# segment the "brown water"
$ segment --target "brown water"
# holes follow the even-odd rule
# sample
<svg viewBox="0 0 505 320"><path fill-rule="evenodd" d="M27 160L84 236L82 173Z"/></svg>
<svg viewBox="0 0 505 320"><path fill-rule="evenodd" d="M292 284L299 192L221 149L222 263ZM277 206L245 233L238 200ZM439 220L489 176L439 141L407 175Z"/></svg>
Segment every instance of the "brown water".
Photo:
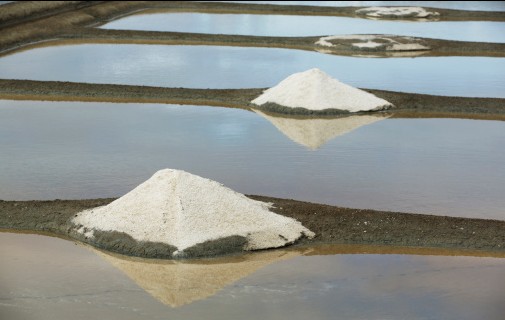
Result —
<svg viewBox="0 0 505 320"><path fill-rule="evenodd" d="M304 120L272 117L243 110L198 106L64 102L4 101L0 101L0 199L8 200L97 198L122 196L162 168L177 168L218 181L241 193L267 195L351 207L484 218L505 219L505 168L505 121L492 121L449 119L393 119L371 116L356 116L344 119Z"/></svg>
<svg viewBox="0 0 505 320"><path fill-rule="evenodd" d="M244 256L191 263L133 259L109 255L64 240L36 235L0 233L0 315L2 319L16 320L101 319L350 319L477 319L501 320L505 310L505 258L389 254L350 254L352 246L341 253L322 256L312 249L293 251L268 251ZM363 248L359 247L355 252L362 252Z"/></svg>

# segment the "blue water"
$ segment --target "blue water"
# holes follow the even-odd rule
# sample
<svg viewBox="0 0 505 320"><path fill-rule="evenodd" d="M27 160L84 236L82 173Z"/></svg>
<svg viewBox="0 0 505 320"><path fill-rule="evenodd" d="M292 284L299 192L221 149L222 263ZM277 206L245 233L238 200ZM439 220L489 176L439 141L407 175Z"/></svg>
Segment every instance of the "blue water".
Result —
<svg viewBox="0 0 505 320"><path fill-rule="evenodd" d="M449 119L386 119L362 126L346 134L338 136L321 136L327 140L315 148L310 148L299 140L293 140L293 131L277 129L271 121L253 112L216 107L66 102L3 101L0 107L0 199L74 199L121 196L149 178L155 171L164 168L177 168L218 181L241 193L265 195L352 207L473 217L505 219L503 191L505 187L505 122ZM338 121L328 130L339 126Z"/></svg>
<svg viewBox="0 0 505 320"><path fill-rule="evenodd" d="M388 90L453 96L488 97L505 97L505 58L466 57L406 58L363 58L334 56L317 53L286 49L195 46L122 45L85 44L39 48L0 58L0 78L86 82L157 86L166 87L210 88L257 88L273 86L291 74L317 67L339 80L354 86Z"/></svg>
<svg viewBox="0 0 505 320"><path fill-rule="evenodd" d="M346 6L418 6L440 8L463 10L492 11L505 11L505 1L231 1L229 2L248 3L260 3L284 5L297 5L320 6L335 6L339 7Z"/></svg>
<svg viewBox="0 0 505 320"><path fill-rule="evenodd" d="M228 34L266 36L317 36L341 34L389 34L464 41L489 42L505 42L505 22L490 22L476 21L454 22L433 22L427 23L361 19L342 17L281 15L231 14L182 13L155 13L151 14L137 14L105 24L101 28L107 29L187 32L217 34Z"/></svg>

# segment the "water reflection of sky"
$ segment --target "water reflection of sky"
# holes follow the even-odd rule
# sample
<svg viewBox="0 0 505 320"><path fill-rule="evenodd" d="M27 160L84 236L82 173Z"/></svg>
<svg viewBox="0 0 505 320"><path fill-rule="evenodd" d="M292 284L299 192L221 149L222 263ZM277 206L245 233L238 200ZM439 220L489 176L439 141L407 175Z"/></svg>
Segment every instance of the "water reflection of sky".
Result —
<svg viewBox="0 0 505 320"><path fill-rule="evenodd" d="M216 286L212 296L202 296L197 288L207 289L208 284L198 278L205 279L205 265L192 275L195 265L191 264L149 261L146 272L142 274L143 261L114 258L87 250L68 241L41 236L0 233L0 270L0 296L2 316L9 320L30 319L50 320L102 318L106 314L108 319L272 319L444 319L452 320L499 319L504 312L503 303L505 296L505 259L489 258L438 256L341 254L326 256L300 256L288 253L264 252L259 259L242 259L238 267L222 262L222 275L207 280ZM180 269L182 279L173 279L163 271L170 263ZM173 308L161 302L196 297L181 307ZM157 289L166 285L171 296L156 296ZM211 278L220 269L218 261L208 267ZM167 282L156 278L156 273L168 276ZM184 281L192 283L192 287L185 288Z"/></svg>
<svg viewBox="0 0 505 320"><path fill-rule="evenodd" d="M352 207L504 219L505 145L504 122L448 119L387 119L364 126L328 141L318 149L312 150L290 139L267 120L253 112L226 108L128 104L10 101L0 101L0 199L71 199L121 196L162 168L178 168L218 181L242 193L268 195Z"/></svg>
<svg viewBox="0 0 505 320"><path fill-rule="evenodd" d="M317 67L339 80L354 86L408 92L481 97L505 97L505 58L464 57L406 58L362 58L334 56L312 52L284 49L249 48L206 46L114 45L71 45L41 48L6 56L0 59L0 78L65 81L145 85L168 87L209 88L253 88L273 86L291 74Z"/></svg>
<svg viewBox="0 0 505 320"><path fill-rule="evenodd" d="M100 28L114 29L187 32L219 34L231 34L265 36L316 36L340 34L389 34L464 41L493 42L505 42L505 22L486 22L476 21L454 22L433 22L429 23L369 20L343 17L277 15L231 14L181 13L157 13L155 14L143 14L130 16L108 23Z"/></svg>
<svg viewBox="0 0 505 320"><path fill-rule="evenodd" d="M419 6L441 8L465 10L496 11L505 11L505 3L502 1L231 1L229 2L248 3L265 3L270 4L293 5L325 6Z"/></svg>

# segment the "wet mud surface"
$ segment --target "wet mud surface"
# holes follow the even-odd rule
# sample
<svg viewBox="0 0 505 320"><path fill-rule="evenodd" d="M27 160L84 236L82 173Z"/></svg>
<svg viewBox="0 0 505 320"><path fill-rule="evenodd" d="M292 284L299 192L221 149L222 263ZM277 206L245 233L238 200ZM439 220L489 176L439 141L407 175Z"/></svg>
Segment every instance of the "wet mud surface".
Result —
<svg viewBox="0 0 505 320"><path fill-rule="evenodd" d="M71 101L81 101L155 103L218 106L245 109L255 108L280 114L296 115L333 116L339 115L343 112L338 110L334 113L282 108L271 106L259 107L249 103L260 94L267 88L238 89L201 89L171 88L125 85L99 84L47 81L15 80L0 80L0 99L29 100ZM501 120L505 119L505 99L499 98L477 98L440 96L367 89L363 89L392 103L396 107L386 110L387 114L397 117L446 117Z"/></svg>
<svg viewBox="0 0 505 320"><path fill-rule="evenodd" d="M296 219L316 234L316 238L299 240L294 246L310 246L324 244L349 244L410 247L419 248L438 248L472 250L505 253L505 221L463 218L347 208L261 196L248 196L256 200L274 203L273 212ZM94 199L90 200L19 201L0 201L0 228L11 231L19 231L42 232L87 243L102 249L127 255L154 258L170 258L174 248L167 245L139 242L126 235L115 232L99 232L93 240L74 233L71 221L75 214L83 210L108 204L115 199ZM240 252L245 240L238 237L231 237L213 242L201 244L191 248L183 258L221 255Z"/></svg>
<svg viewBox="0 0 505 320"><path fill-rule="evenodd" d="M144 11L219 13L268 14L334 16L364 18L354 12L362 7L339 7L293 6L256 4L165 1L95 2L85 2L81 1L48 3L31 1L29 2L8 4L0 14L0 53L6 54L37 43L59 40L71 40L89 43L122 43L208 45L221 45L290 48L342 55L372 54L384 57L419 56L504 56L505 44L469 42L429 39L418 39L430 48L429 50L397 52L360 48L351 45L343 40L335 46L330 48L314 44L320 37L268 37L167 32L159 32L124 30L105 30L92 28L99 25L126 15ZM505 21L505 12L470 11L427 8L438 12L437 21Z"/></svg>
<svg viewBox="0 0 505 320"><path fill-rule="evenodd" d="M284 14L358 17L355 12L361 7L340 7L284 6L230 3L168 2L86 2L76 1L63 3L26 2L5 5L0 16L0 54L7 54L29 48L35 44L50 45L75 43L120 43L253 46L314 50L329 54L346 55L369 54L374 56L393 57L402 55L371 50L360 50L339 42L330 50L322 51L314 44L320 37L265 37L164 32L102 30L93 27L119 17L148 9L156 9L173 12ZM505 252L505 221L460 218L344 208L261 196L249 196L257 200L273 202L277 213L297 219L316 234L315 239L301 239L295 246L322 244L355 244L404 247L465 249L489 252ZM220 106L250 109L250 101L262 92L264 88L214 90L38 81L0 79L0 99L65 100L123 102L150 102ZM88 239L74 232L70 220L77 212L109 203L115 199L88 200L20 201L0 201L0 228L13 231L45 232L57 236L78 240L109 251L135 256L159 258L169 258L175 249L170 246L154 243L141 243L124 234L109 232L98 233L94 239ZM480 119L505 119L505 99L449 97L364 89L393 103L396 108L386 111L394 117L456 117ZM407 53L411 56L505 56L505 44L466 42L431 39L420 39L431 49ZM225 254L240 251L244 241L241 237L232 237L219 241L202 244L191 249L185 258ZM438 21L505 21L505 13L426 8L439 12Z"/></svg>

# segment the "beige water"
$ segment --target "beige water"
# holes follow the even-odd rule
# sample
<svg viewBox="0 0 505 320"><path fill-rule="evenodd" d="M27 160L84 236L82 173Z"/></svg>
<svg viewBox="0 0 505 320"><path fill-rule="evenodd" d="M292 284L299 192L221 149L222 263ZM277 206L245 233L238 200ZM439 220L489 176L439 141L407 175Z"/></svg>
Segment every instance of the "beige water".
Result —
<svg viewBox="0 0 505 320"><path fill-rule="evenodd" d="M0 314L2 319L16 320L103 319L362 319L477 319L501 320L504 313L505 285L505 258L391 254L352 254L352 247L348 247L339 254L319 255L317 248L294 251L277 250L230 258L189 263L132 259L107 254L60 239L36 235L0 233ZM362 252L367 248L358 247L355 252Z"/></svg>

